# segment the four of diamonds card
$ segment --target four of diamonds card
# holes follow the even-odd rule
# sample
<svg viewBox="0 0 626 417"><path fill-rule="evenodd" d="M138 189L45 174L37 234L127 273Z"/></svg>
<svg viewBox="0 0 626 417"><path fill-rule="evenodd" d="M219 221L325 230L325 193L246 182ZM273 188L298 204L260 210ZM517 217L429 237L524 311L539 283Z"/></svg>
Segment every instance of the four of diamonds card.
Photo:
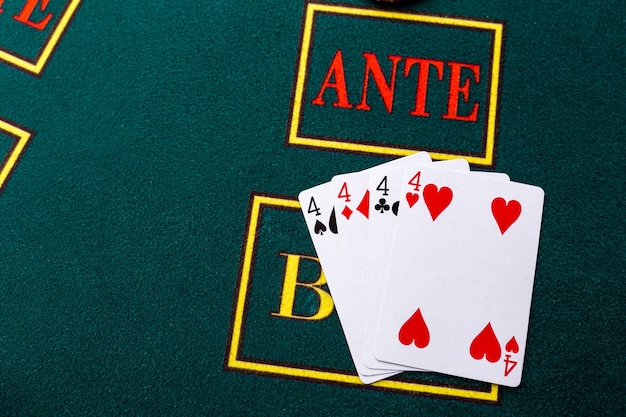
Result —
<svg viewBox="0 0 626 417"><path fill-rule="evenodd" d="M521 382L543 207L544 191L539 187L510 181L506 174L471 172L466 160L432 162L428 154L422 152L359 172L335 176L332 181L301 192L299 198L308 229L324 272L357 373L362 381L369 384L404 371L435 372L509 386L518 386Z"/></svg>

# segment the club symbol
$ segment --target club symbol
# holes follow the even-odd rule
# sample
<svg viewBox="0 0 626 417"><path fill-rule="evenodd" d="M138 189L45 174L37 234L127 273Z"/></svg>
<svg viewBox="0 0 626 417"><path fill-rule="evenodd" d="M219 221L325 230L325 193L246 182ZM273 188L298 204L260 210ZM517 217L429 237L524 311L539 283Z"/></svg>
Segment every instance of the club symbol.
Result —
<svg viewBox="0 0 626 417"><path fill-rule="evenodd" d="M375 209L381 213L385 213L384 212L389 210L390 208L390 206L386 203L386 199L382 198L380 198L379 201L379 203L375 205Z"/></svg>
<svg viewBox="0 0 626 417"><path fill-rule="evenodd" d="M396 201L392 206L392 210L393 214L397 216L398 215L399 205L400 201Z"/></svg>

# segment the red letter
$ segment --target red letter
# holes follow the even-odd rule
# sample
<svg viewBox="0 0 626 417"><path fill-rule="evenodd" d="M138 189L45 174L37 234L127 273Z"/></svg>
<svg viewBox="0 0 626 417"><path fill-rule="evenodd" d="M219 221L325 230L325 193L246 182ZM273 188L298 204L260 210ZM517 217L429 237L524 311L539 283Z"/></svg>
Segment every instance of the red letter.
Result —
<svg viewBox="0 0 626 417"><path fill-rule="evenodd" d="M413 64L419 63L418 76L416 86L416 94L415 107L409 114L422 117L429 117L430 113L426 112L426 101L429 76L429 68L432 64L437 70L438 81L443 79L443 61L417 58L407 58L405 63L404 76L407 77Z"/></svg>
<svg viewBox="0 0 626 417"><path fill-rule="evenodd" d="M52 17L52 13L48 13L41 21L37 22L30 20L32 14L39 0L27 0L27 2L22 10L19 15L14 16L14 19L29 26L42 31L48 23ZM41 0L41 4L39 8L41 12L44 12L50 0Z"/></svg>
<svg viewBox="0 0 626 417"><path fill-rule="evenodd" d="M480 69L479 65L454 62L449 62L448 64L451 68L451 73L448 102L448 112L444 115L442 119L476 122L479 103L475 102L469 115L464 116L458 115L459 95L462 92L464 102L467 103L469 99L469 92L470 82L469 78L465 78L463 85L461 87L461 72L462 68L466 68L472 71L476 83L480 83Z"/></svg>
<svg viewBox="0 0 626 417"><path fill-rule="evenodd" d="M362 53L366 60L366 63L363 84L362 97L361 103L355 107L360 110L370 110L370 107L367 103L367 93L369 77L370 72L373 75L375 83L380 93L381 97L389 114L392 110L397 64L403 57L391 55L387 57L392 63L392 68L391 81L388 85L380 67L376 57L373 53Z"/></svg>
<svg viewBox="0 0 626 417"><path fill-rule="evenodd" d="M312 102L312 104L322 106L326 103L323 99L323 94L327 88L332 88L336 90L337 100L333 104L334 107L345 108L352 108L352 105L348 101L348 99L341 50L338 50L334 56L324 80L322 87L321 87L317 96ZM335 82L331 84L330 80L334 75Z"/></svg>

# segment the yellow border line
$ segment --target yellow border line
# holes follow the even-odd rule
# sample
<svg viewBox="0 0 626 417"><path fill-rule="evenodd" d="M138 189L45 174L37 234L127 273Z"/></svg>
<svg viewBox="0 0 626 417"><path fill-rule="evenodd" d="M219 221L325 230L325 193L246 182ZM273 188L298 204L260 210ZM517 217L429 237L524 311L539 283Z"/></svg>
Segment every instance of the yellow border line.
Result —
<svg viewBox="0 0 626 417"><path fill-rule="evenodd" d="M65 12L61 17L51 36L41 50L38 56L33 59L34 62L21 58L20 57L5 51L0 51L0 60L4 61L12 65L34 74L38 75L41 73L47 62L74 13L82 0L71 0L71 1Z"/></svg>
<svg viewBox="0 0 626 417"><path fill-rule="evenodd" d="M0 190L4 187L5 183L15 166L25 147L30 139L32 134L4 120L0 120L0 130L9 133L18 138L17 141L10 152L9 156L0 167Z"/></svg>
<svg viewBox="0 0 626 417"><path fill-rule="evenodd" d="M253 362L238 359L238 352L240 340L243 336L241 330L252 268L252 263L260 217L263 206L267 206L279 208L300 209L299 201L275 197L254 195L249 215L249 223L245 236L245 246L239 284L235 314L233 318L233 326L227 364L229 368L268 374L279 375L315 380L335 382L362 387L364 386L357 376L332 372ZM382 380L371 385L380 388L406 392L416 392L440 396L491 402L498 402L499 385L492 384L489 392L475 391L467 389L391 380Z"/></svg>
<svg viewBox="0 0 626 417"><path fill-rule="evenodd" d="M487 136L487 144L485 152L485 159L489 162L490 166L493 162L493 156L495 144L495 134L497 117L500 75L500 68L502 48L503 30L503 26L499 24L494 27L492 65L491 83L490 100L490 104L488 117Z"/></svg>
<svg viewBox="0 0 626 417"><path fill-rule="evenodd" d="M251 264L255 247L256 233L262 204L282 207L299 209L300 205L297 201L293 201L270 197L256 196L255 194L249 219L249 224L246 233L246 243L244 255L244 259L242 263L238 297L234 320L233 331L228 362L230 366L237 362L238 346L241 335L241 326L243 319L244 308L247 295L247 289L252 265Z"/></svg>
<svg viewBox="0 0 626 417"><path fill-rule="evenodd" d="M432 152L430 157L440 160L451 159L463 156L470 164L491 166L493 162L499 85L500 64L503 30L502 23L478 21L466 19L403 13L396 12L309 3L306 10L294 97L288 143L318 148L345 150L393 156L405 156L416 152L418 150L380 145L369 145L347 142L299 137L298 133L308 58L308 53L310 48L314 16L316 12L327 12L339 14L409 21L494 31L494 40L492 61L491 86L488 115L486 148L484 156L465 156L460 153Z"/></svg>

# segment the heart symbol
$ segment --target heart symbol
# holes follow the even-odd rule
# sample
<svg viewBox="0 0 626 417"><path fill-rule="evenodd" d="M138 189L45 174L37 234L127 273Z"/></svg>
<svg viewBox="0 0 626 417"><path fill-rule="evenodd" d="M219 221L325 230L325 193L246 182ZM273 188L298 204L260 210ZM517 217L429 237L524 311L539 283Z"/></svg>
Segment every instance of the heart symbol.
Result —
<svg viewBox="0 0 626 417"><path fill-rule="evenodd" d="M501 354L501 347L490 323L490 321L481 332L475 337L470 346L470 354L474 359L479 360L485 358L492 363L499 361Z"/></svg>
<svg viewBox="0 0 626 417"><path fill-rule="evenodd" d="M517 200L512 200L507 203L505 199L498 197L492 201L491 208L493 216L497 223L502 234L504 234L508 229L519 217L521 213L521 205Z"/></svg>
<svg viewBox="0 0 626 417"><path fill-rule="evenodd" d="M323 235L323 234L327 229L325 225L318 220L317 220L315 224L314 229L315 234L318 234Z"/></svg>
<svg viewBox="0 0 626 417"><path fill-rule="evenodd" d="M519 351L519 346L514 336L507 342L507 344L505 345L505 349L507 352L518 353Z"/></svg>
<svg viewBox="0 0 626 417"><path fill-rule="evenodd" d="M409 191L406 195L407 204L408 202L410 209L419 199L419 195L415 193L410 193Z"/></svg>
<svg viewBox="0 0 626 417"><path fill-rule="evenodd" d="M417 348L424 348L429 344L430 338L429 331L419 308L418 308L414 314L404 323L399 332L398 337L399 341L404 345L409 345L413 342Z"/></svg>
<svg viewBox="0 0 626 417"><path fill-rule="evenodd" d="M446 209L451 202L453 194L451 189L445 186L440 189L434 184L427 184L423 192L424 201L432 217L433 221Z"/></svg>

